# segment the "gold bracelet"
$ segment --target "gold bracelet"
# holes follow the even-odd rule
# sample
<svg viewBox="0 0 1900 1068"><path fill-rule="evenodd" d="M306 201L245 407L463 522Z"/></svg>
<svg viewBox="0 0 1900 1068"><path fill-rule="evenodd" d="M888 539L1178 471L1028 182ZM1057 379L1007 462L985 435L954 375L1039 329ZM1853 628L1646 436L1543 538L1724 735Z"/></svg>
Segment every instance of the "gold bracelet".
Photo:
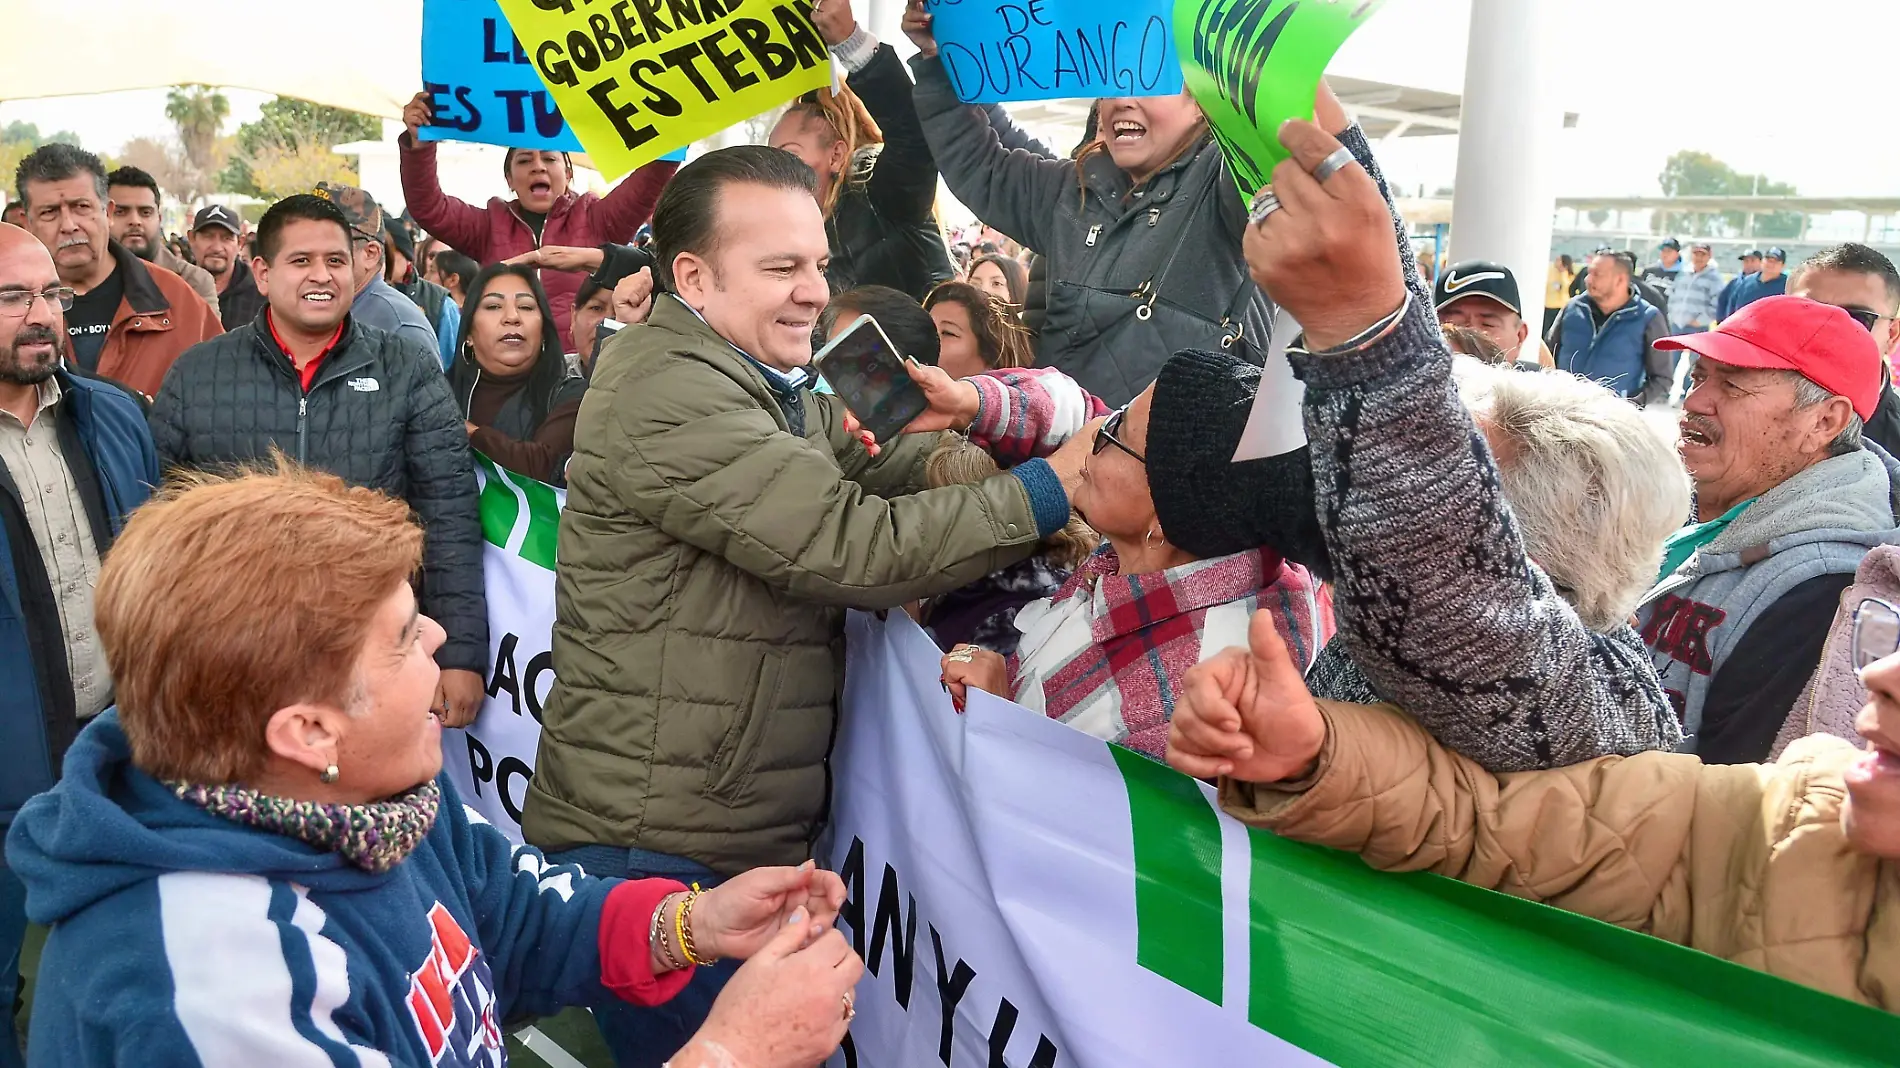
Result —
<svg viewBox="0 0 1900 1068"><path fill-rule="evenodd" d="M666 903L680 895L670 894L663 898L655 910L651 921L650 940L659 949L663 962L669 970L683 970L688 966L681 961L668 940L663 924Z"/></svg>
<svg viewBox="0 0 1900 1068"><path fill-rule="evenodd" d="M675 915L675 925L680 947L688 962L695 966L706 966L716 963L716 958L701 958L698 954L690 930L690 914L697 900L705 892L696 883Z"/></svg>

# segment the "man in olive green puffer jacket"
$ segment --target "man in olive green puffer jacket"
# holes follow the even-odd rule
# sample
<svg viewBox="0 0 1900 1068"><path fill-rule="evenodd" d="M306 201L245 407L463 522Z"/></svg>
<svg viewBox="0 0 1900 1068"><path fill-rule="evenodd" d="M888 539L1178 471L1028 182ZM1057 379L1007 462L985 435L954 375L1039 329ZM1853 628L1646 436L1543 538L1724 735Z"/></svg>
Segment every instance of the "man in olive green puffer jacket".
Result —
<svg viewBox="0 0 1900 1068"><path fill-rule="evenodd" d="M822 271L828 247L808 168L783 151L747 146L711 153L682 170L662 197L654 222L663 286L648 324L628 328L605 347L580 414L559 543L555 675L522 827L529 841L603 875L658 873L730 875L755 866L806 860L828 804L827 766L843 672L844 609L883 609L956 588L1022 558L1068 520L1067 497L1055 468L1038 461L974 485L923 490L923 462L941 435L906 434L873 456L847 427L840 399L803 389L811 328L829 297Z"/></svg>

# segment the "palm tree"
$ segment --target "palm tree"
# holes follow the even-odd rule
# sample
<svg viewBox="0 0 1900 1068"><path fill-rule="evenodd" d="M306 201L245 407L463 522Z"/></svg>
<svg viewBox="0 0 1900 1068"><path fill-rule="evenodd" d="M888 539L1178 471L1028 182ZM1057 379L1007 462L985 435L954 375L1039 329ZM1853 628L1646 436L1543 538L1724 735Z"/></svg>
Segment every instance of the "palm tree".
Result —
<svg viewBox="0 0 1900 1068"><path fill-rule="evenodd" d="M166 115L174 124L187 161L194 170L205 174L212 169L214 148L230 110L226 97L212 87L200 84L173 87L168 96Z"/></svg>

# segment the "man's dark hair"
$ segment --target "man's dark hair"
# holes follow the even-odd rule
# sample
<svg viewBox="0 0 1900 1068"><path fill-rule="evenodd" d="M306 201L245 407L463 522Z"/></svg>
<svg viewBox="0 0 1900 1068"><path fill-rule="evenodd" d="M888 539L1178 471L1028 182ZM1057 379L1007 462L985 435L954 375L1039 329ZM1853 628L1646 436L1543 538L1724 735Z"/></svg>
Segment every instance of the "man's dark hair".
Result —
<svg viewBox="0 0 1900 1068"><path fill-rule="evenodd" d="M253 255L271 263L279 250L281 230L291 221L302 220L334 223L343 231L346 244L350 244L354 236L348 220L337 206L329 200L312 194L293 194L278 201L268 209L258 223L253 243Z"/></svg>
<svg viewBox="0 0 1900 1068"><path fill-rule="evenodd" d="M150 190L154 197L155 205L162 206L162 194L156 181L149 173L139 168L130 166L122 166L107 175L106 183L108 187L122 186L142 188Z"/></svg>
<svg viewBox="0 0 1900 1068"><path fill-rule="evenodd" d="M836 294L821 314L818 325L820 341L829 336L839 322L855 320L859 315L870 315L902 355L913 357L920 362L934 366L939 363L941 343L934 320L918 303L904 293L882 286L869 285L858 287Z"/></svg>
<svg viewBox="0 0 1900 1068"><path fill-rule="evenodd" d="M802 190L817 197L817 177L810 167L785 150L759 145L741 145L709 152L679 170L663 190L652 219L658 283L669 291L674 289L672 266L679 253L690 252L705 259L715 250L718 239L717 199L720 189L727 184L749 183L777 189Z"/></svg>
<svg viewBox="0 0 1900 1068"><path fill-rule="evenodd" d="M452 249L445 249L436 254L435 263L438 276L446 280L451 276L457 278L457 284L467 292L472 282L480 272L480 265L471 257Z"/></svg>
<svg viewBox="0 0 1900 1068"><path fill-rule="evenodd" d="M1848 273L1879 276L1883 280L1890 302L1900 307L1900 272L1889 258L1875 249L1860 243L1848 242L1823 250L1799 265L1792 273L1790 288L1796 288L1801 277L1811 270L1828 270Z"/></svg>
<svg viewBox="0 0 1900 1068"><path fill-rule="evenodd" d="M61 182L87 173L93 177L102 211L109 197L105 169L98 156L74 145L55 142L41 146L21 160L16 170L16 193L23 203L28 201L26 190L29 182Z"/></svg>

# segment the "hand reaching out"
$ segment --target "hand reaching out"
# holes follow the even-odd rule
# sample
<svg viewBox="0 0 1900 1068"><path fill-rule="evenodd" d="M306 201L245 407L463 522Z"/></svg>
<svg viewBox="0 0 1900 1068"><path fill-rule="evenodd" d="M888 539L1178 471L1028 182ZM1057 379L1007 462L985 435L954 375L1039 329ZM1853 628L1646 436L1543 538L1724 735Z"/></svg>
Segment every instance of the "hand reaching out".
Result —
<svg viewBox="0 0 1900 1068"><path fill-rule="evenodd" d="M1249 782L1270 783L1303 777L1318 758L1326 739L1326 723L1286 649L1269 611L1257 610L1249 624L1249 649L1229 648L1189 670L1184 677L1170 725L1166 760L1174 769L1198 778L1230 777Z"/></svg>
<svg viewBox="0 0 1900 1068"><path fill-rule="evenodd" d="M694 905L691 915L695 945L704 953L720 959L747 959L765 948L796 909L804 909L815 924L828 926L835 918L845 899L845 887L838 874L816 869L812 861L797 867L755 868L703 894Z"/></svg>
<svg viewBox="0 0 1900 1068"><path fill-rule="evenodd" d="M953 378L942 368L907 359L904 364L913 382L919 386L930 408L905 426L903 433L917 433L967 429L979 414L979 396L976 386L966 381Z"/></svg>

